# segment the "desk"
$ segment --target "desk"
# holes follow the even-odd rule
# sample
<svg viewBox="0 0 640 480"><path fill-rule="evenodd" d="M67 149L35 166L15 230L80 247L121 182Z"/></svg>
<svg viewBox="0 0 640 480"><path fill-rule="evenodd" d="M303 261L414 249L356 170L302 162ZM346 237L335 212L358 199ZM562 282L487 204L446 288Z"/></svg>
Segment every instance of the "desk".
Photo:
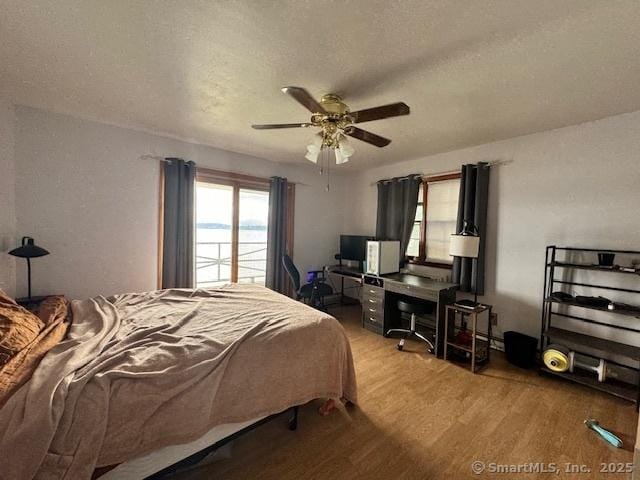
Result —
<svg viewBox="0 0 640 480"><path fill-rule="evenodd" d="M405 297L410 297L432 303L433 307L433 314L425 316L435 322L435 356L443 357L444 345L445 307L455 301L456 290L458 285L446 282L437 281L427 278L410 274L395 273L381 276L364 275L362 293L363 327L383 335L391 328L396 328L400 325L401 315L396 306L396 301Z"/></svg>
<svg viewBox="0 0 640 480"><path fill-rule="evenodd" d="M340 265L325 266L326 273L336 276L340 278L340 299L341 303L346 304L344 290L345 290L344 283L346 279L357 284L357 289L363 284L363 273L359 269ZM357 303L357 299L353 299L353 303ZM359 291L357 297L358 299L360 296Z"/></svg>

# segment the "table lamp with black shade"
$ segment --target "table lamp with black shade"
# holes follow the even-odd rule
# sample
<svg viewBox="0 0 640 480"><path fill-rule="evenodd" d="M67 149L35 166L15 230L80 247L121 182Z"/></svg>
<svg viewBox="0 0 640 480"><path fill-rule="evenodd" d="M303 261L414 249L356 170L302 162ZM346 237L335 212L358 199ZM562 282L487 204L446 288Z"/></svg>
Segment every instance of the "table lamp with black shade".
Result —
<svg viewBox="0 0 640 480"><path fill-rule="evenodd" d="M21 258L26 258L27 262L28 276L28 300L32 301L31 288L31 264L30 262L31 258L35 258L45 256L50 253L45 249L36 245L33 238L26 236L22 238L21 246L14 249L8 252L10 255Z"/></svg>
<svg viewBox="0 0 640 480"><path fill-rule="evenodd" d="M477 299L478 279L479 269L477 264L479 254L480 236L477 228L472 222L464 221L464 225L462 231L456 234L451 235L449 256L464 258L471 258L475 260L475 275L474 300L463 300L455 301L457 305L470 308L475 308L478 304Z"/></svg>

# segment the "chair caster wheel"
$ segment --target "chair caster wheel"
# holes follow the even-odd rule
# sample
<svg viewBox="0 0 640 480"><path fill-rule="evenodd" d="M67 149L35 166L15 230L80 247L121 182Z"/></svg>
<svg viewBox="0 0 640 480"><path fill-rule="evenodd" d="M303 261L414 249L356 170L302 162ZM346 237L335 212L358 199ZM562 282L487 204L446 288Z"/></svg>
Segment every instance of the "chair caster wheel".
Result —
<svg viewBox="0 0 640 480"><path fill-rule="evenodd" d="M398 343L397 348L400 352L401 351L403 350L403 345L399 344Z"/></svg>
<svg viewBox="0 0 640 480"><path fill-rule="evenodd" d="M432 348L428 348L427 351L428 353L433 354L434 354L434 349Z"/></svg>

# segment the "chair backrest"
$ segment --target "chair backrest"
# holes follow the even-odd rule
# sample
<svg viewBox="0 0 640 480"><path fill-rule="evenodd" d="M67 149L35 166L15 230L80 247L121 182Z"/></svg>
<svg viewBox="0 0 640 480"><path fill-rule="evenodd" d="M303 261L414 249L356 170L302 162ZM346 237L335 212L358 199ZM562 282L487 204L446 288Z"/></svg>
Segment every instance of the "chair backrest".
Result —
<svg viewBox="0 0 640 480"><path fill-rule="evenodd" d="M300 275L293 261L289 255L285 254L282 258L282 262L284 267L288 274L293 284L295 292L298 292L300 288Z"/></svg>

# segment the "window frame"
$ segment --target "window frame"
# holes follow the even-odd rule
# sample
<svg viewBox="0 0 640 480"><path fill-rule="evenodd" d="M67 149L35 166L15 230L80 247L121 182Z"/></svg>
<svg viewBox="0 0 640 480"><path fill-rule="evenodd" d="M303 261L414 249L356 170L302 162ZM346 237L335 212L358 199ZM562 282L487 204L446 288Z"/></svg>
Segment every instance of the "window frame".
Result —
<svg viewBox="0 0 640 480"><path fill-rule="evenodd" d="M406 256L410 264L440 268L451 269L453 264L448 263L429 261L426 258L426 239L427 217L427 206L428 184L451 180L461 179L461 172L453 172L455 173L427 176L423 177L422 182L422 202L417 202L422 204L422 217L420 221L420 229L419 252L419 256Z"/></svg>

